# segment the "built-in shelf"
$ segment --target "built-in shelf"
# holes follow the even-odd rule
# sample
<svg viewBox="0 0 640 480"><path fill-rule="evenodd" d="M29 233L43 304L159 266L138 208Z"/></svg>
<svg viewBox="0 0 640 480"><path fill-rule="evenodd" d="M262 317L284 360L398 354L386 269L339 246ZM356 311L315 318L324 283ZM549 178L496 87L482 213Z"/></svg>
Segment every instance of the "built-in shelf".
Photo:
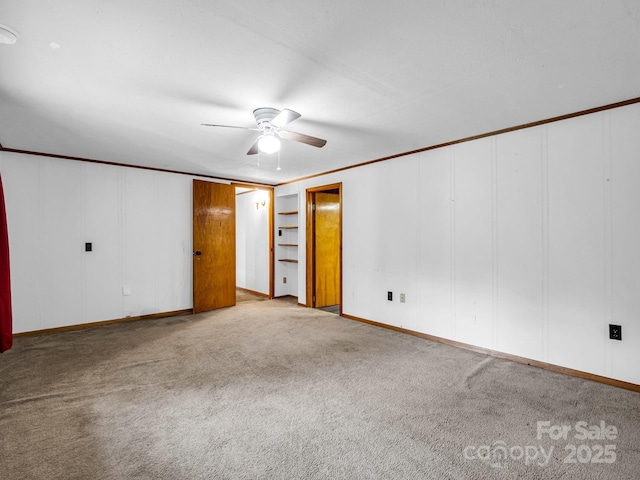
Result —
<svg viewBox="0 0 640 480"><path fill-rule="evenodd" d="M298 294L297 284L299 264L299 248L301 240L299 236L300 229L298 225L300 220L299 194L292 194L277 197L275 201L275 210L278 216L276 222L283 226L276 227L274 240L275 248L275 278L280 280L275 287L277 295L285 294L294 296Z"/></svg>

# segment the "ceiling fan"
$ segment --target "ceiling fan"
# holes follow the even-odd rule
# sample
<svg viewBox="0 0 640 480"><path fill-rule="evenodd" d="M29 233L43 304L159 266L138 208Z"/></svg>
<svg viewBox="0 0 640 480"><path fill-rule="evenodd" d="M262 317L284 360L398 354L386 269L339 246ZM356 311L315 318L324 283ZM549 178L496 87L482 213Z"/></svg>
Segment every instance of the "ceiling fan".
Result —
<svg viewBox="0 0 640 480"><path fill-rule="evenodd" d="M207 126L242 129L263 132L258 138L246 154L253 155L259 153L259 151L269 154L276 152L280 149L280 141L278 137L303 143L320 148L324 146L327 142L326 140L311 136L287 130L282 128L300 117L302 115L290 109L280 110L268 107L262 107L254 110L253 113L258 127L244 127L227 125L205 124L200 125Z"/></svg>

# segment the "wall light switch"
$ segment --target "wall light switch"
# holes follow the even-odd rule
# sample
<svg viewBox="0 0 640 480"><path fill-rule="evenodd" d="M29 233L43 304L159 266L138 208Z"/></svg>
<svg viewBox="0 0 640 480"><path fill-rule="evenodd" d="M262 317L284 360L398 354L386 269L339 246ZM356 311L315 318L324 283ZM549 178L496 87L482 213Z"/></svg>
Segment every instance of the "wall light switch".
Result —
<svg viewBox="0 0 640 480"><path fill-rule="evenodd" d="M125 296L129 296L131 295L131 291L129 286L123 286L122 291L122 295Z"/></svg>

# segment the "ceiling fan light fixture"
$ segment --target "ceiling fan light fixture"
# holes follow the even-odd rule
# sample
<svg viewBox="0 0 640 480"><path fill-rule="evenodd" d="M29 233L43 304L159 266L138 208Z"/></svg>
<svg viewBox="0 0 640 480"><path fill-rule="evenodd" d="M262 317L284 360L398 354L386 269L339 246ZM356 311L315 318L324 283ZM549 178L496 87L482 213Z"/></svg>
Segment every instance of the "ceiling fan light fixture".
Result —
<svg viewBox="0 0 640 480"><path fill-rule="evenodd" d="M272 135L263 135L258 142L258 146L259 150L267 154L271 154L276 152L280 150L280 140Z"/></svg>
<svg viewBox="0 0 640 480"><path fill-rule="evenodd" d="M282 128L301 116L299 113L288 109L278 110L274 108L266 107L255 109L253 113L256 121L257 127L245 127L230 125L224 125L204 123L201 125L212 127L221 127L248 130L263 132L254 142L246 155L255 155L261 153L272 154L280 151L280 138L305 144L320 148L328 142L323 139L287 130Z"/></svg>

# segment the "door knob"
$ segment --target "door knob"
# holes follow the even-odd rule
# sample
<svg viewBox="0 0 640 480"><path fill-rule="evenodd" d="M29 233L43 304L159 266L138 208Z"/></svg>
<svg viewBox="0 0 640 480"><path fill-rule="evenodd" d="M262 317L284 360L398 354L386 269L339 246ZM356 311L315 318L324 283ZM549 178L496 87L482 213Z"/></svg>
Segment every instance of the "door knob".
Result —
<svg viewBox="0 0 640 480"><path fill-rule="evenodd" d="M195 256L199 256L203 253L201 251L197 250L193 252L193 255Z"/></svg>

